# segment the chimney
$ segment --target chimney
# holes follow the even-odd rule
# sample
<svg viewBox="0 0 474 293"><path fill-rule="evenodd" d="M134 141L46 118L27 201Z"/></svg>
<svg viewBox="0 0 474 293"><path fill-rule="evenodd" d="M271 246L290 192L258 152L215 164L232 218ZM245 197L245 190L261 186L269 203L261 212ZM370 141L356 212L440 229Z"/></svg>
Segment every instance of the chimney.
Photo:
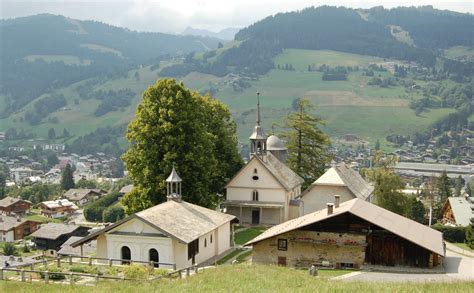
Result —
<svg viewBox="0 0 474 293"><path fill-rule="evenodd" d="M327 203L327 215L331 215L333 212L334 204L332 203Z"/></svg>
<svg viewBox="0 0 474 293"><path fill-rule="evenodd" d="M335 203L334 207L337 208L339 208L340 202L340 195L335 195Z"/></svg>

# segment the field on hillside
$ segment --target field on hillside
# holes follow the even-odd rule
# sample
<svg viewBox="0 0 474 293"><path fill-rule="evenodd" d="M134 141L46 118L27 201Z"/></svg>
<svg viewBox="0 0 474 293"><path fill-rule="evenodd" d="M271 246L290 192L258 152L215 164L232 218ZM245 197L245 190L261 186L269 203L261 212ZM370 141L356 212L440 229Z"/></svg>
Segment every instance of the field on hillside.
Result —
<svg viewBox="0 0 474 293"><path fill-rule="evenodd" d="M418 131L426 130L431 123L453 111L449 109L438 109L425 112L418 116L408 106L411 99L419 99L422 95L421 90L408 90L400 86L393 86L384 88L367 84L371 77L364 76L361 71L349 73L347 81L323 81L321 72L307 72L308 64L336 66L353 66L366 67L373 62L379 64L385 61L380 58L325 50L320 51L288 49L275 58L275 64L292 64L296 70L292 71L275 69L255 80L250 80L250 87L238 92L231 87L236 77L217 77L209 74L193 73L181 78L187 87L200 91L206 91L212 87L217 90L215 96L229 106L238 124L238 135L241 143L247 143L248 136L255 123L256 92L260 91L264 130L270 133L272 124L283 125L283 117L292 110L293 100L303 97L310 99L316 105L316 113L326 120L325 130L334 137L346 134L354 134L372 143L379 139L385 147L384 138L390 134L408 134ZM26 112L33 107L34 101L27 105L19 112L6 119L0 120L0 131L4 131L11 127L33 131L39 137L46 137L49 128L53 128L60 134L65 127L75 137L86 134L99 127L122 125L128 123L134 116L136 107L144 90L159 79L159 70L147 66L130 71L127 77L109 80L95 85L92 90L110 90L131 89L135 94L130 106L121 111L110 112L98 118L93 114L100 102L94 99L88 100L80 99L77 88L87 80L58 90L57 94L64 94L68 102L67 110L60 110L49 115L48 118L57 117L60 123L55 124L48 122L32 127L22 119ZM376 72L381 78L390 76L389 72ZM276 133L282 130L277 126ZM162 68L167 63L161 63ZM421 85L425 83L416 81ZM139 77L134 77L137 72Z"/></svg>
<svg viewBox="0 0 474 293"><path fill-rule="evenodd" d="M330 277L344 274L346 271L329 270L320 272L319 277L311 277L306 270L299 270L283 267L240 264L242 265L226 265L204 271L183 280L163 280L148 282L112 282L101 281L97 286L76 286L51 284L47 285L40 283L34 284L10 281L0 281L0 292L65 292L122 292L468 292L472 291L474 283L470 282L436 283L386 283L331 281Z"/></svg>

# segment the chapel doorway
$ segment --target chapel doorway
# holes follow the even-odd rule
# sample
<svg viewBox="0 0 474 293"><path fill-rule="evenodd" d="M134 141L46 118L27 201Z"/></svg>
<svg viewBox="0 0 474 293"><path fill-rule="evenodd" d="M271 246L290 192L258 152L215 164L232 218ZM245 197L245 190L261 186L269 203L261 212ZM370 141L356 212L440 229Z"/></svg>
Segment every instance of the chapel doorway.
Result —
<svg viewBox="0 0 474 293"><path fill-rule="evenodd" d="M149 250L149 261L153 261L154 263L154 267L157 268L159 267L159 254L157 250L153 248Z"/></svg>
<svg viewBox="0 0 474 293"><path fill-rule="evenodd" d="M131 260L131 251L129 247L125 246L124 245L121 249L121 254L122 264L131 264L129 263L131 262L126 260Z"/></svg>

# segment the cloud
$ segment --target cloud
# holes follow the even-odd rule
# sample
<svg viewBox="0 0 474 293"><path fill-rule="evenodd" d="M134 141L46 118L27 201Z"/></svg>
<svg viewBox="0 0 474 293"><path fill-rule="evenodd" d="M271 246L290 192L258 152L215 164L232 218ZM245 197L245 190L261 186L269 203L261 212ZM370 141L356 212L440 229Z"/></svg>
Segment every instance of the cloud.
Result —
<svg viewBox="0 0 474 293"><path fill-rule="evenodd" d="M283 0L196 0L97 0L74 0L70 1L64 0L0 0L1 18L11 18L31 15L41 13L48 13L64 15L68 17L84 20L95 20L140 31L181 32L188 26L210 29L215 31L227 27L244 27L267 16L281 12L292 11L311 6L330 5L364 8L368 8L379 5L383 5L389 8L400 6L429 5L432 0L373 0L363 1L347 0L343 1L335 0L318 1L310 0L295 0L291 1ZM435 8L474 13L474 6L471 1L445 1L436 1Z"/></svg>

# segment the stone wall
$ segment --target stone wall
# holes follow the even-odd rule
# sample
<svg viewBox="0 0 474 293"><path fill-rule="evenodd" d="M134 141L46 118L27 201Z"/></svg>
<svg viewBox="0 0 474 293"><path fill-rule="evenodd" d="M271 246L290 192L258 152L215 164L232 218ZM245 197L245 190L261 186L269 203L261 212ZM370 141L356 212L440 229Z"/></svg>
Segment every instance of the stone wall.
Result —
<svg viewBox="0 0 474 293"><path fill-rule="evenodd" d="M253 262L265 264L278 264L278 258L286 258L286 265L296 267L308 267L312 264L321 264L323 261L328 262L333 266L337 266L341 263L354 264L355 268L364 264L366 236L362 234L338 233L325 232L303 231L295 230L254 244L253 249ZM278 249L278 239L287 239L287 250L285 251Z"/></svg>

